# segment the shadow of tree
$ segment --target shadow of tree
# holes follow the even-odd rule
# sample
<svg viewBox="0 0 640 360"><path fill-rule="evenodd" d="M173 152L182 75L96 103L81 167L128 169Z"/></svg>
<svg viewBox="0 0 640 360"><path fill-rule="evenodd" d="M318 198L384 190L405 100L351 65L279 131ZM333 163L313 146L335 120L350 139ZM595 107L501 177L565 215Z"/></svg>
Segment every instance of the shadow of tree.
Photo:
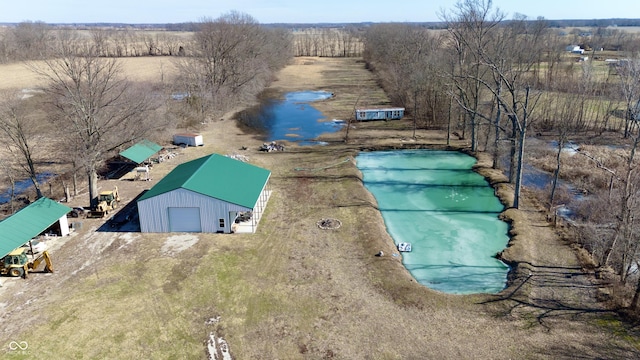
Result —
<svg viewBox="0 0 640 360"><path fill-rule="evenodd" d="M596 292L603 288L610 287L609 283L597 279L591 274L583 272L580 267L542 266L527 262L516 263L514 273L521 275L511 281L511 285L501 293L479 302L483 305L494 304L504 305L490 308L498 316L525 319L533 319L548 332L554 330L554 320L570 320L584 323L586 329L594 325L593 319L604 320L596 324L605 328L608 324L615 324L616 332L620 331L621 339L601 343L593 342L586 337L583 341L573 343L549 344L537 351L541 358L564 359L623 359L640 358L640 351L633 342L623 340L627 336L638 337L638 330L631 325L622 321L616 309L607 309L602 302L598 302Z"/></svg>
<svg viewBox="0 0 640 360"><path fill-rule="evenodd" d="M557 316L570 316L575 318L581 314L588 314L603 313L616 314L615 310L608 309L601 303L596 300L596 292L600 289L608 287L609 283L595 279L593 275L582 271L581 267L555 266L543 266L534 264L530 262L520 262L516 264L511 264L514 268L511 274L521 274L510 280L511 285L501 293L487 300L480 302L480 304L503 302L510 305L505 307L504 315L510 315L518 308L528 308L537 312L536 318L539 324L545 326L544 322L546 318Z"/></svg>

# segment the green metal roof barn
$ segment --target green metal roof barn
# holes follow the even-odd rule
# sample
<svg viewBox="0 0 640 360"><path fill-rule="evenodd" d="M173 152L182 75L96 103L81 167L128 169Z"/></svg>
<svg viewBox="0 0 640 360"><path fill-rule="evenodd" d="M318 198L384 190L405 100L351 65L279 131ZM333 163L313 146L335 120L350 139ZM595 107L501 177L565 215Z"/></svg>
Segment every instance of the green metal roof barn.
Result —
<svg viewBox="0 0 640 360"><path fill-rule="evenodd" d="M4 257L13 250L25 244L49 228L57 222L60 222L61 231L62 235L67 235L69 231L66 215L72 209L68 207L50 199L43 197L32 203L6 219L0 222L0 258Z"/></svg>
<svg viewBox="0 0 640 360"><path fill-rule="evenodd" d="M137 200L141 232L233 232L235 220L246 213L252 213L251 218L255 223L251 230L254 231L260 216L265 207L270 193L267 186L271 171L240 161L216 153L181 164L177 167Z"/></svg>

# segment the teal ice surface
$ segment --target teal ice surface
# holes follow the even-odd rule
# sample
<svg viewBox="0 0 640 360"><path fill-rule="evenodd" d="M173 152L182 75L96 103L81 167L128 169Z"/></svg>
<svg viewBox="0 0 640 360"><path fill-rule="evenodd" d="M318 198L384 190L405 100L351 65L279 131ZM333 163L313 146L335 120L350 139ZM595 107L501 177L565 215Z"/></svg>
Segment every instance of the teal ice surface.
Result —
<svg viewBox="0 0 640 360"><path fill-rule="evenodd" d="M412 252L403 254L403 263L417 281L435 290L453 294L496 293L504 288L509 267L494 257L508 242L508 225L497 218L503 207L484 178L471 170L476 160L472 157L458 152L422 150L400 150L362 153L356 158L358 166L362 173L365 185L376 199L389 233L396 243L412 242Z"/></svg>

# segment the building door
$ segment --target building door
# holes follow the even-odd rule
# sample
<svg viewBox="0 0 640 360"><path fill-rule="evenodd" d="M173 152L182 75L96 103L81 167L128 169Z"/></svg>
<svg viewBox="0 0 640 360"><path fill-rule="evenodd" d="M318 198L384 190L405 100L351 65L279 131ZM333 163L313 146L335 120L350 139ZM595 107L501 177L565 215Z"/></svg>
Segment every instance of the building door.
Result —
<svg viewBox="0 0 640 360"><path fill-rule="evenodd" d="M169 228L170 232L202 232L200 213L200 209L196 207L183 208L173 207L169 207Z"/></svg>

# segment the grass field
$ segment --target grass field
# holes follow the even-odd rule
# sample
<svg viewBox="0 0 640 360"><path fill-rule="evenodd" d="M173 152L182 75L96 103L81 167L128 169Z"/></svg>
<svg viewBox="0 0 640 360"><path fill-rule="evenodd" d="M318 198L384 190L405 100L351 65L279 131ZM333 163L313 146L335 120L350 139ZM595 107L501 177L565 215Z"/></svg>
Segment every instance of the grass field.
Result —
<svg viewBox="0 0 640 360"><path fill-rule="evenodd" d="M445 147L445 133L420 131L416 140L411 139L411 121L356 123L346 144L341 133L324 137L328 146L312 147L287 146L287 151L268 153L257 151L263 140L240 130L229 114L202 131L206 146L181 150L175 158L152 168L153 182L102 181L101 187L119 186L126 203L181 162L214 152L224 154L242 152L252 163L270 170L272 195L256 234L192 234L193 238L176 238L176 234L147 234L109 230L101 220L83 220L83 227L72 236L61 240L52 252L56 268L55 274L35 274L27 280L2 278L0 293L0 351L6 359L56 358L163 359L203 359L209 357L206 344L211 335L226 339L233 359L526 359L631 358L640 356L637 338L596 302L591 294L596 288L588 276L581 275L574 251L560 239L533 204L525 198L522 210L509 210L503 215L511 221L512 242L503 257L522 266L514 272L511 286L498 295L457 296L438 293L416 283L395 256L374 257L381 250L390 255L395 249L372 197L363 187L360 174L352 160L361 149L381 147ZM300 58L279 73L272 92L321 89L333 92L336 96L317 105L329 118L349 118L355 103L384 104L387 100L359 59ZM488 160L480 153L479 171L496 183L497 192L508 198L509 188L497 183L505 178L488 168ZM337 230L320 230L315 223L322 218L338 218L343 225ZM10 342L28 342L28 350L10 350ZM177 248L176 243L191 245Z"/></svg>
<svg viewBox="0 0 640 360"><path fill-rule="evenodd" d="M150 81L161 82L163 73L167 79L176 73L175 58L169 57L148 57L140 57L120 58L119 62L122 68L123 76L133 81ZM46 83L24 63L12 63L8 64L0 64L0 73L2 77L0 84L0 91L21 91L25 89L34 89L46 85ZM33 62L37 66L41 66L41 63Z"/></svg>

